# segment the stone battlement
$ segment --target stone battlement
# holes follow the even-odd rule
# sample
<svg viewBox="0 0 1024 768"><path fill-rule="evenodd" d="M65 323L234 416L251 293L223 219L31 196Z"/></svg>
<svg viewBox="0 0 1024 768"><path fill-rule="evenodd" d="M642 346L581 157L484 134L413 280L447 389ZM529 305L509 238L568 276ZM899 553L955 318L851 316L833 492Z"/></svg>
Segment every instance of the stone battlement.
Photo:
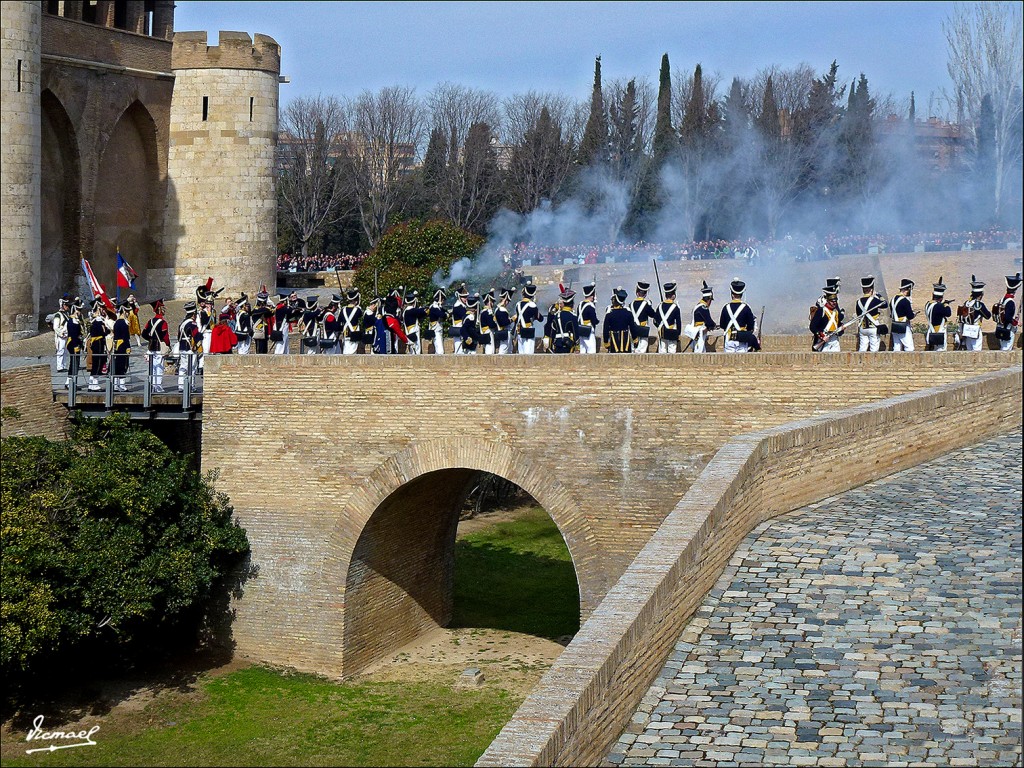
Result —
<svg viewBox="0 0 1024 768"><path fill-rule="evenodd" d="M247 32L223 31L218 32L218 46L208 46L208 36L206 31L175 32L173 42L171 66L173 70L192 69L236 69L257 70L278 74L280 70L281 47L272 37L257 33L252 39Z"/></svg>

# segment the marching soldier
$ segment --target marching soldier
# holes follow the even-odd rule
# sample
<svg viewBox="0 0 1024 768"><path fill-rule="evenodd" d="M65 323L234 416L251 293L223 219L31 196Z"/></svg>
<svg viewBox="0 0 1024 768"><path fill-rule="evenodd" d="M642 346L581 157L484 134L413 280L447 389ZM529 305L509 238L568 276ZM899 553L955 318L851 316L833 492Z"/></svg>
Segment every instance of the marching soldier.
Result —
<svg viewBox="0 0 1024 768"><path fill-rule="evenodd" d="M187 302L184 307L184 317L178 328L178 348L179 358L178 391L184 391L187 381L191 387L194 381L195 367L195 358L202 349L202 335L196 320L197 308L195 302Z"/></svg>
<svg viewBox="0 0 1024 768"><path fill-rule="evenodd" d="M983 301L985 283L977 280L973 274L970 282L971 296L958 310L959 328L959 335L962 348L967 351L981 351L983 336L981 329L981 321L992 319L992 314Z"/></svg>
<svg viewBox="0 0 1024 768"><path fill-rule="evenodd" d="M858 331L858 352L878 352L880 347L880 336L885 334L887 328L880 321L880 311L887 306L885 299L875 292L875 279L872 274L861 279L862 295L855 304L856 316L862 316Z"/></svg>
<svg viewBox="0 0 1024 768"><path fill-rule="evenodd" d="M67 350L68 326L71 304L70 299L66 293L59 301L59 307L52 319L51 325L54 333L55 353L58 372L68 371L68 354Z"/></svg>
<svg viewBox="0 0 1024 768"><path fill-rule="evenodd" d="M575 298L575 291L567 289L560 294L560 309L554 316L552 320L551 351L557 354L568 354L574 350L578 341L578 330L576 313L573 306Z"/></svg>
<svg viewBox="0 0 1024 768"><path fill-rule="evenodd" d="M495 322L494 318L495 308L494 309L495 301L494 289L492 287L482 298L482 304L479 314L479 332L481 339L482 354L491 355L495 354Z"/></svg>
<svg viewBox="0 0 1024 768"><path fill-rule="evenodd" d="M613 292L610 305L603 319L603 342L608 352L615 353L632 353L636 331L636 327L633 312L625 304L628 294L623 288L616 288Z"/></svg>
<svg viewBox="0 0 1024 768"><path fill-rule="evenodd" d="M481 341L478 321L478 312L481 298L477 295L463 297L460 293L464 309L459 326L460 336L456 339L457 345L455 355L476 355Z"/></svg>
<svg viewBox="0 0 1024 768"><path fill-rule="evenodd" d="M341 297L333 293L320 319L319 346L322 354L335 355L339 353L339 343L341 336L342 325L340 319L340 309Z"/></svg>
<svg viewBox="0 0 1024 768"><path fill-rule="evenodd" d="M655 310L647 297L650 286L648 282L638 281L636 287L636 297L631 303L629 308L633 315L636 334L634 352L640 354L647 353L649 345L649 323L657 317Z"/></svg>
<svg viewBox="0 0 1024 768"><path fill-rule="evenodd" d="M448 312L444 305L446 298L446 292L440 288L434 292L433 301L427 310L428 328L433 338L433 354L444 355L444 323L448 316Z"/></svg>
<svg viewBox="0 0 1024 768"><path fill-rule="evenodd" d="M268 354L269 340L273 323L274 309L268 304L269 297L265 291L259 291L256 298L256 305L251 312L251 318L252 338L256 354Z"/></svg>
<svg viewBox="0 0 1024 768"><path fill-rule="evenodd" d="M252 307L248 297L245 293L242 293L236 308L235 321L235 332L238 339L238 343L236 349L237 354L242 355L248 355L251 349L253 329L252 326Z"/></svg>
<svg viewBox="0 0 1024 768"><path fill-rule="evenodd" d="M305 298L305 306L299 322L299 328L301 339L301 345L303 349L303 354L312 355L319 353L319 329L320 311L318 307L318 295L310 295Z"/></svg>
<svg viewBox="0 0 1024 768"><path fill-rule="evenodd" d="M659 340L658 353L675 353L679 351L678 347L682 325L680 308L676 301L676 282L670 282L663 285L664 295L664 300L657 309L655 322L658 330Z"/></svg>
<svg viewBox="0 0 1024 768"><path fill-rule="evenodd" d="M147 323L141 334L142 338L147 342L148 371L152 382L152 391L158 393L165 392L162 385L164 368L164 354L170 347L169 328L164 316L165 308L163 300L159 299L150 304L155 314Z"/></svg>
<svg viewBox="0 0 1024 768"><path fill-rule="evenodd" d="M523 287L523 297L517 304L513 317L513 321L516 326L518 350L520 354L534 354L536 339L536 325L544 320L534 300L537 288L534 284L530 283Z"/></svg>
<svg viewBox="0 0 1024 768"><path fill-rule="evenodd" d="M509 354L511 345L513 326L512 314L509 309L515 290L506 288L501 291L499 302L494 312L495 340L498 355L504 355Z"/></svg>
<svg viewBox="0 0 1024 768"><path fill-rule="evenodd" d="M106 321L107 312L101 300L97 299L92 304L92 317L89 328L88 348L91 355L90 375L88 389L92 391L99 391L103 390L98 378L102 374L107 363L107 343L108 329Z"/></svg>
<svg viewBox="0 0 1024 768"><path fill-rule="evenodd" d="M943 299L946 288L940 275L939 281L933 285L933 292L932 299L925 305L924 314L928 324L928 331L926 337L926 349L942 352L947 350L947 341L946 324L952 313L949 300Z"/></svg>
<svg viewBox="0 0 1024 768"><path fill-rule="evenodd" d="M579 341L579 350L581 354L595 354L598 350L598 342L596 330L600 322L595 305L596 285L590 284L583 287L583 300L580 304L577 311L577 329Z"/></svg>
<svg viewBox="0 0 1024 768"><path fill-rule="evenodd" d="M408 354L418 355L422 353L420 324L427 316L427 310L418 305L418 291L412 290L406 294L402 315L403 325L408 341L406 350Z"/></svg>
<svg viewBox="0 0 1024 768"><path fill-rule="evenodd" d="M1014 337L1018 330L1020 321L1015 295L1022 282L1022 276L1020 272L1012 276L1005 276L1006 292L1003 298L992 307L992 314L996 322L996 337L999 342L1001 351L1011 351L1013 347Z"/></svg>
<svg viewBox="0 0 1024 768"><path fill-rule="evenodd" d="M838 288L833 285L826 285L822 292L826 302L822 306L817 306L809 326L813 337L812 350L823 352L840 352L839 336L844 332L840 329L846 313L838 305Z"/></svg>
<svg viewBox="0 0 1024 768"><path fill-rule="evenodd" d="M746 286L744 282L736 278L730 283L731 297L730 302L723 306L719 320L719 324L725 332L724 352L729 353L741 353L760 350L760 345L755 334L756 320L752 310L742 299Z"/></svg>
<svg viewBox="0 0 1024 768"><path fill-rule="evenodd" d="M890 301L891 329L891 350L914 352L913 336L910 322L916 315L913 309L911 297L914 281L902 278L899 293Z"/></svg>
<svg viewBox="0 0 1024 768"><path fill-rule="evenodd" d="M718 327L711 314L710 307L714 298L713 289L702 279L701 299L694 308L692 314L692 319L687 336L692 332L693 349L694 353L704 353L706 349L707 332L714 330Z"/></svg>
<svg viewBox="0 0 1024 768"><path fill-rule="evenodd" d="M70 389L74 386L77 390L78 375L81 361L81 354L84 348L82 318L80 310L77 303L69 303L67 327L67 338L66 349L68 356L68 370L65 388Z"/></svg>
<svg viewBox="0 0 1024 768"><path fill-rule="evenodd" d="M453 307L451 311L451 325L449 329L449 335L453 340L454 354L460 354L460 348L462 336L462 325L468 310L468 304L469 294L464 282L456 292L456 299Z"/></svg>
<svg viewBox="0 0 1024 768"><path fill-rule="evenodd" d="M347 304L340 312L342 351L342 355L352 355L357 353L360 344L363 340L363 324L364 312L359 305L360 294L356 288L350 288L346 294Z"/></svg>

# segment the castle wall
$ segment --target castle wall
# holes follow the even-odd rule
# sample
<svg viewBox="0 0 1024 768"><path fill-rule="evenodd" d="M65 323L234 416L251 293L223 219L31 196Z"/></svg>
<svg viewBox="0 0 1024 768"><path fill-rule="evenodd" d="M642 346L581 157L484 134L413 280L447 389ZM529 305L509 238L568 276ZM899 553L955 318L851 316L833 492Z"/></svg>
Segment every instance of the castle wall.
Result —
<svg viewBox="0 0 1024 768"><path fill-rule="evenodd" d="M216 285L236 295L239 291L254 292L262 282L272 287L276 279L276 194L274 158L277 143L279 47L270 37L257 34L253 42L246 33L221 32L218 46L206 46L206 33L175 33L172 64L176 82L171 106L167 201L165 215L165 249L175 266L156 278L169 295L182 298L193 295L196 286L214 276Z"/></svg>
<svg viewBox="0 0 1024 768"><path fill-rule="evenodd" d="M3 32L0 42L0 75L2 79L3 107L0 111L0 206L3 216L0 231L0 264L2 268L0 295L0 340L8 341L33 335L37 329L39 261L41 227L39 214L41 190L41 131L40 114L41 9L39 3L2 0Z"/></svg>

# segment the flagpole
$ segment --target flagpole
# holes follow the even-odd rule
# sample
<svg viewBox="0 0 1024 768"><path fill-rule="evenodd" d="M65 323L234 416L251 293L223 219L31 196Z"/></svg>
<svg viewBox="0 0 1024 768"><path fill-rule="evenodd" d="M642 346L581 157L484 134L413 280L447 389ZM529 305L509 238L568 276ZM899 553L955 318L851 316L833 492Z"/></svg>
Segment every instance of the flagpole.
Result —
<svg viewBox="0 0 1024 768"><path fill-rule="evenodd" d="M116 304L120 306L120 275L119 271L120 265L119 263L120 259L119 243L116 247L115 272L116 296Z"/></svg>

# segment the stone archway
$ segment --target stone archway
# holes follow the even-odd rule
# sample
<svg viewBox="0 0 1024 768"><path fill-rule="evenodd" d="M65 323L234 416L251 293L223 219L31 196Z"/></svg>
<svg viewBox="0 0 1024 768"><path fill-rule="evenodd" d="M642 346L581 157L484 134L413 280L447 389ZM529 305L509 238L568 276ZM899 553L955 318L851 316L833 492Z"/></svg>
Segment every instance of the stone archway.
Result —
<svg viewBox="0 0 1024 768"><path fill-rule="evenodd" d="M41 255L39 275L39 308L41 316L56 311L58 300L65 292L75 292L74 278L78 271L81 217L81 162L78 143L73 124L58 97L51 90L44 90L41 95Z"/></svg>
<svg viewBox="0 0 1024 768"><path fill-rule="evenodd" d="M95 228L92 265L98 279L107 286L108 293L114 295L116 287L116 254L118 249L139 275L135 294L141 299L148 296L147 271L150 264L158 261L162 207L159 191L160 177L156 128L153 118L141 102L135 101L122 113L105 144L99 164L95 194Z"/></svg>
<svg viewBox="0 0 1024 768"><path fill-rule="evenodd" d="M507 479L527 491L544 507L560 531L572 558L580 590L582 613L588 613L597 599L598 584L586 567L597 554L590 528L573 493L520 452L503 444L484 441L437 440L414 444L379 467L353 497L331 546L344 560L343 622L344 634L342 661L345 675L355 673L438 625L446 625L451 616L454 550L459 508L478 471L487 471Z"/></svg>

